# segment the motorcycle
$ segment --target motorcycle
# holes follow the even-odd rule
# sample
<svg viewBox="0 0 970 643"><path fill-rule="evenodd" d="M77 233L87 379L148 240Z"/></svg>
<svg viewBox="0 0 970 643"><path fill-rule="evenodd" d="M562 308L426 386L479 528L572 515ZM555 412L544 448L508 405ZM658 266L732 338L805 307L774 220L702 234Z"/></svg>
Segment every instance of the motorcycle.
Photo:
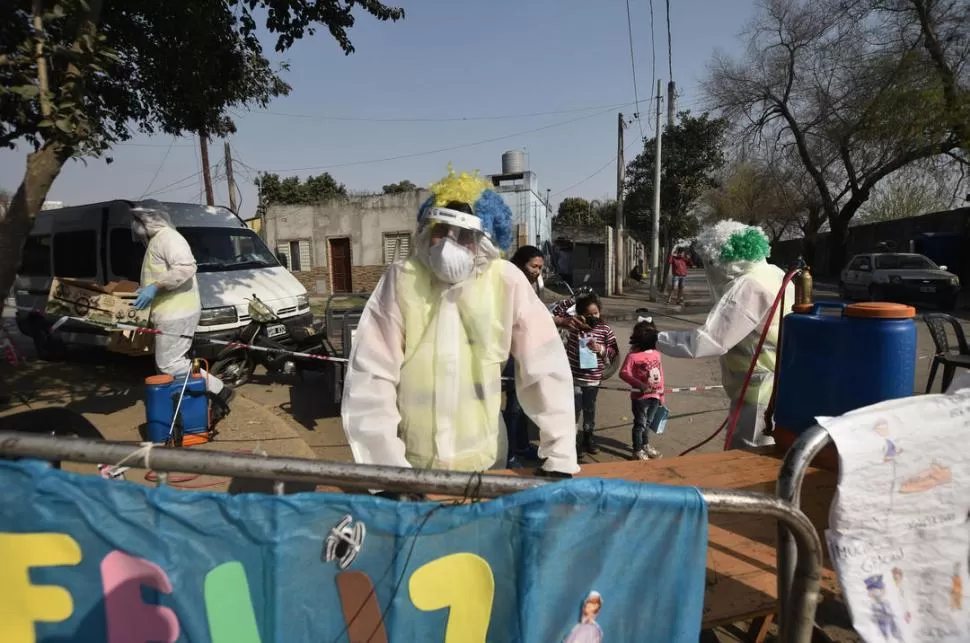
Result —
<svg viewBox="0 0 970 643"><path fill-rule="evenodd" d="M290 353L297 352L323 356L333 355L322 323L318 323L305 327L287 327L275 313L254 294L248 305L250 322L238 332L234 342L246 346L234 345L226 346L217 356L211 367L212 374L230 386L236 387L246 383L251 379L257 365L263 365L270 374L296 375L301 377L304 370L320 370L333 365L325 361L293 357ZM254 347L262 350L253 350L249 347Z"/></svg>

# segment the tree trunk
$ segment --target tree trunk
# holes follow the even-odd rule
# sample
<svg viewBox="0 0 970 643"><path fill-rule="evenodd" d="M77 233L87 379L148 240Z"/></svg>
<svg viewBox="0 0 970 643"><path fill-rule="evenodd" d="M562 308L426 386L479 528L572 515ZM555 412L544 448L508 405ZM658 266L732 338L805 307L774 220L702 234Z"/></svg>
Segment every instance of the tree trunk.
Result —
<svg viewBox="0 0 970 643"><path fill-rule="evenodd" d="M831 277L839 274L846 263L848 251L847 247L848 225L850 219L840 215L829 218L830 227L829 246L829 259L827 269L827 276Z"/></svg>
<svg viewBox="0 0 970 643"><path fill-rule="evenodd" d="M59 174L64 163L69 156L62 145L47 142L39 151L30 153L27 157L25 175L4 215L0 220L0 313L2 313L6 297L13 286L21 261L23 247L35 217L44 202L53 182Z"/></svg>

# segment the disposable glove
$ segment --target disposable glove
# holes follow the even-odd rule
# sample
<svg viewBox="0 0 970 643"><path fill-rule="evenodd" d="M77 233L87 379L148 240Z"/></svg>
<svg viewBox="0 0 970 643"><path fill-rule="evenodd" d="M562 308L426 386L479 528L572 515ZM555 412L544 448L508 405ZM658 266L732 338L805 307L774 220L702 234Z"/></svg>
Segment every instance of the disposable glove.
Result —
<svg viewBox="0 0 970 643"><path fill-rule="evenodd" d="M133 306L138 310L141 310L149 306L157 295L158 287L153 284L149 285L139 289L136 293L138 296Z"/></svg>

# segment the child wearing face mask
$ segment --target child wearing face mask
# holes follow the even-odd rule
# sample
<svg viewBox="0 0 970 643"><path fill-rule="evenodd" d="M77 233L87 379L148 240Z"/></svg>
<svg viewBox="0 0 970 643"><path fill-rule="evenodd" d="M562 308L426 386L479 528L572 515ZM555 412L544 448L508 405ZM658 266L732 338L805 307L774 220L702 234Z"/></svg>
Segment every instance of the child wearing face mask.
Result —
<svg viewBox="0 0 970 643"><path fill-rule="evenodd" d="M568 330L566 348L574 382L575 410L577 424L581 414L583 419L582 430L577 435L577 452L580 457L583 453L596 454L599 450L594 436L596 404L599 388L605 367L620 354L613 329L602 320L600 301L595 294L581 295L576 300L576 315L582 318L587 328Z"/></svg>
<svg viewBox="0 0 970 643"><path fill-rule="evenodd" d="M631 392L632 410L634 419L632 438L633 457L640 460L661 458L662 454L654 447L648 444L649 428L659 407L664 404L664 377L660 352L656 350L658 331L653 321L640 321L634 326L630 341L631 348L619 372L620 378L635 389Z"/></svg>

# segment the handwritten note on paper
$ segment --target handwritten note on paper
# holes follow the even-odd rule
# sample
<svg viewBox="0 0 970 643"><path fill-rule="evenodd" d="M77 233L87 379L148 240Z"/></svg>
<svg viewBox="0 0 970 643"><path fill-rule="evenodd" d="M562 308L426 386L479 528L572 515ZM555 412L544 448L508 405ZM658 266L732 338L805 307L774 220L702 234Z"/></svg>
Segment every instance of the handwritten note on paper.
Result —
<svg viewBox="0 0 970 643"><path fill-rule="evenodd" d="M970 388L952 394L921 396L881 403L835 418L818 418L834 440L840 456L840 483L830 511L830 529L826 534L829 550L852 613L854 627L866 642L970 641L970 599L964 598L964 588L970 588L967 566L970 549Z"/></svg>

